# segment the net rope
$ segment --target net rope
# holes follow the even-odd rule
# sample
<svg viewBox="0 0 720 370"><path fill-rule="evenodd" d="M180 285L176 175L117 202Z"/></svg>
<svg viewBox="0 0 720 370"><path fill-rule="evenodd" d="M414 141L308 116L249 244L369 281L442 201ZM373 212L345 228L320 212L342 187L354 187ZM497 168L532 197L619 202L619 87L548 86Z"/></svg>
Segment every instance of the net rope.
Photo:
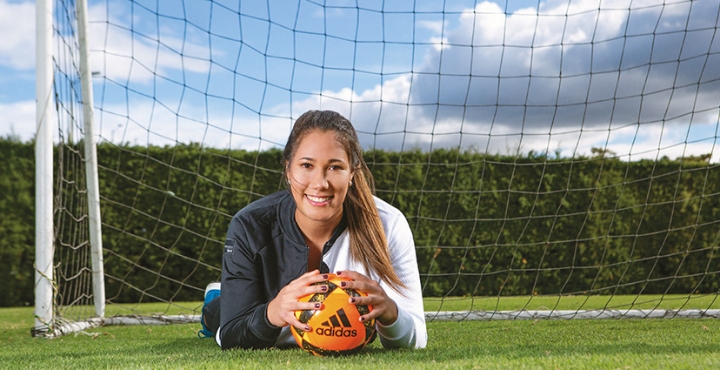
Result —
<svg viewBox="0 0 720 370"><path fill-rule="evenodd" d="M377 195L402 210L413 228L424 295L437 303L428 312L428 318L488 318L531 316L588 317L635 309L638 316L717 316L720 268L718 256L720 184L716 146L720 119L720 42L717 37L719 0L515 1L480 2L391 1L329 4L310 0L291 3L214 1L192 2L104 0L89 2L91 64L95 93L108 315L197 318L205 284L218 279L224 235L232 214L252 201L282 188L279 154L295 119L308 109L335 109L356 125L377 183ZM59 130L56 225L57 316L74 321L92 301L88 251L80 90L73 0L55 2L55 93ZM573 313L533 302L540 297L580 299ZM503 308L503 297L521 298L521 310ZM469 311L456 314L452 302L464 300Z"/></svg>

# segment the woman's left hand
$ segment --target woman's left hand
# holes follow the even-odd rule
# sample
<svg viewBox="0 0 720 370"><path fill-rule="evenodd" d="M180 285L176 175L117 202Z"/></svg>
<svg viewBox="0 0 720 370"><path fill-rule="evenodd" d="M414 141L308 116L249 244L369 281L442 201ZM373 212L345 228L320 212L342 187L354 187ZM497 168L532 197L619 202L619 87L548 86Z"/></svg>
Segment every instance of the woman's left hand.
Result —
<svg viewBox="0 0 720 370"><path fill-rule="evenodd" d="M393 324L397 320L398 314L398 308L394 301L388 297L383 288L375 281L364 275L354 271L349 270L337 271L336 275L348 278L352 280L347 282L343 287L357 290L368 294L364 297L356 297L350 298L350 303L357 305L371 305L373 308L371 312L359 318L363 322L374 318L385 326Z"/></svg>

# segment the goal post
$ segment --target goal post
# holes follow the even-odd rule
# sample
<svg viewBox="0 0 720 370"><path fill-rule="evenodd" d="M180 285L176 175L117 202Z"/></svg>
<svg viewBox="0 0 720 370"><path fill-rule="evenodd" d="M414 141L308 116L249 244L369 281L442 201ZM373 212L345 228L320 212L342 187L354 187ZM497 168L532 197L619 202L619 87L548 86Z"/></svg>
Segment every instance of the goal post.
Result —
<svg viewBox="0 0 720 370"><path fill-rule="evenodd" d="M95 317L105 317L105 294L101 219L98 170L98 166L94 117L94 104L89 52L87 8L87 0L76 0L76 7L80 73L79 77L81 85L84 131L84 147L88 205L88 225L91 260L93 301L95 309Z"/></svg>
<svg viewBox="0 0 720 370"><path fill-rule="evenodd" d="M352 3L239 1L38 0L37 5L37 71L35 335L53 337L102 325L197 323L205 284L219 279L225 231L234 213L251 202L283 188L279 156L295 119L309 109L335 109L354 123L376 182L376 195L401 210L412 227L428 320L602 319L607 318L717 318L720 314L720 156L717 146L720 123L720 45L718 39L720 0L516 1L384 1Z"/></svg>
<svg viewBox="0 0 720 370"><path fill-rule="evenodd" d="M46 331L53 319L53 182L53 123L50 116L53 101L52 96L52 37L53 12L52 1L36 1L36 30L37 34L36 47L36 131L35 154L36 163L35 182L35 204L36 214L35 237L36 246L35 255L35 331Z"/></svg>
<svg viewBox="0 0 720 370"><path fill-rule="evenodd" d="M52 0L38 0L36 4L37 44L37 115L38 119L36 141L37 152L36 189L36 278L35 325L32 331L34 336L44 336L48 337L78 330L82 325L75 324L78 329L62 327L62 322L57 316L54 264L55 243L54 236L54 208L53 137L52 130L55 126L51 120L50 110L53 103L53 7ZM75 11L77 18L77 61L79 68L80 98L84 137L84 167L87 198L87 217L90 258L90 263L94 312L91 318L95 321L104 319L105 303L101 222L98 176L98 167L93 115L93 96L87 37L87 0L77 0Z"/></svg>

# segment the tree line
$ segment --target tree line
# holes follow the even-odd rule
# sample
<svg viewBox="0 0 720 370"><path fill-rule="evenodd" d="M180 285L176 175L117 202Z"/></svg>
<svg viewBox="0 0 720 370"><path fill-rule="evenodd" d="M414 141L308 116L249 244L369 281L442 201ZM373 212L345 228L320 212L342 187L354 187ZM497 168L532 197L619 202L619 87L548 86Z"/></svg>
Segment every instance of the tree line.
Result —
<svg viewBox="0 0 720 370"><path fill-rule="evenodd" d="M368 150L364 154L375 178L377 195L405 213L414 235L424 296L490 296L505 295L714 293L720 289L720 227L720 169L706 157L629 161L623 161L605 151L593 151L593 156L569 158L531 152L521 156L493 155L463 150L404 151ZM106 292L108 300L116 302L142 302L156 299L199 300L203 293L197 289L218 278L226 228L233 214L254 200L284 188L281 173L281 150L252 151L205 148L197 144L156 147L103 144L98 149ZM34 144L6 138L0 140L0 211L0 280L0 306L32 305L34 281ZM81 143L73 146L57 145L55 169L65 180L55 182L58 195L56 256L78 233L72 231L84 204L81 184L83 176ZM61 261L56 267L62 280L70 262Z"/></svg>

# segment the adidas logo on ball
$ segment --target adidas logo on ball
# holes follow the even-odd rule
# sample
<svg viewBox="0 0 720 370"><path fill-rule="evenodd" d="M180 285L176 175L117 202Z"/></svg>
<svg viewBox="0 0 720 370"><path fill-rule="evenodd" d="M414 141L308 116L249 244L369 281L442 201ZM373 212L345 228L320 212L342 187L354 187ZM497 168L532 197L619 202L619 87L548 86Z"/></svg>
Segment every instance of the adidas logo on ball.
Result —
<svg viewBox="0 0 720 370"><path fill-rule="evenodd" d="M344 309L341 308L332 316L326 321L322 322L320 327L315 330L316 334L325 336L346 337L357 337L357 330L352 328L352 326L345 313Z"/></svg>

